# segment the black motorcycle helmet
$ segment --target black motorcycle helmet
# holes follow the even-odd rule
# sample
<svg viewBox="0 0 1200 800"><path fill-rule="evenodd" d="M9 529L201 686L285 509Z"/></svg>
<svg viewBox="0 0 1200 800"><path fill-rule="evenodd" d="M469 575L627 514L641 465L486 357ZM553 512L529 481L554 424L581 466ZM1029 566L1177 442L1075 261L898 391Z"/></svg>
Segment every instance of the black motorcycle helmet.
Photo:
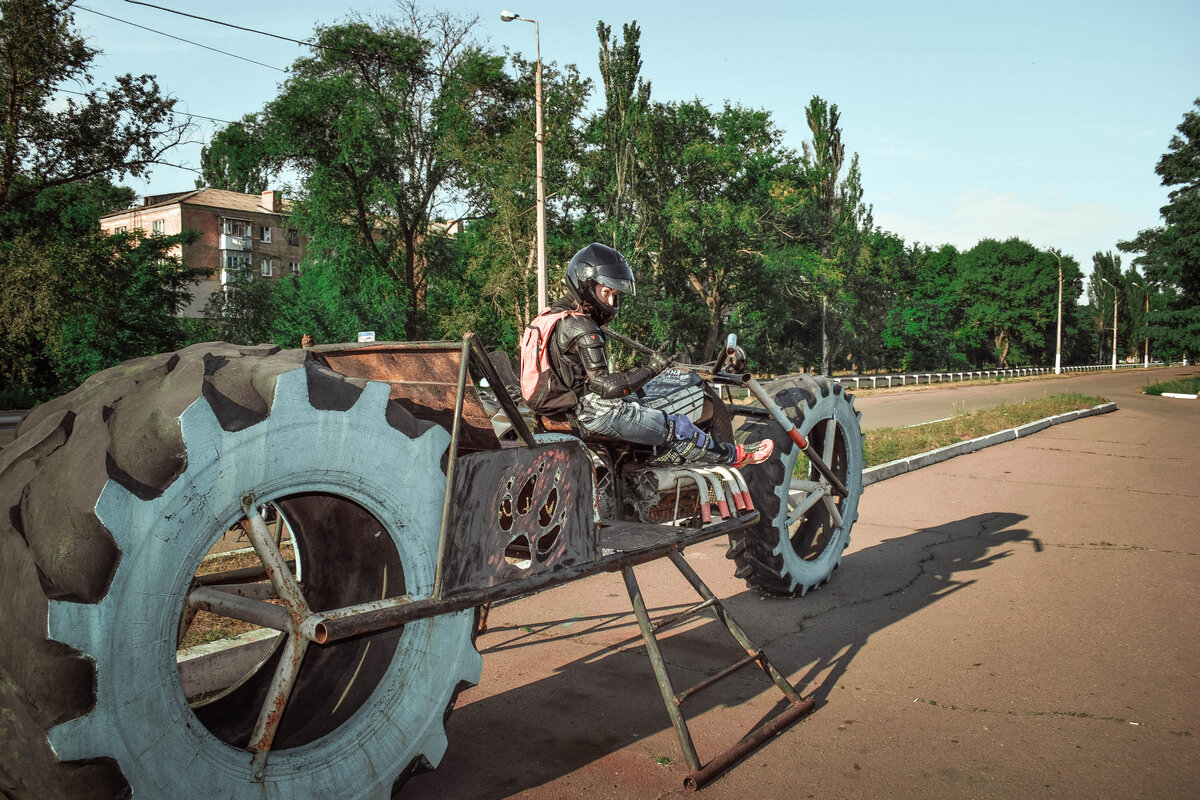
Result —
<svg viewBox="0 0 1200 800"><path fill-rule="evenodd" d="M619 312L619 294L612 305L604 303L596 296L595 288L598 283L630 296L636 296L635 279L631 268L626 260L618 251L604 244L593 243L578 251L569 263L566 273L566 283L572 294L588 311L590 316L599 324L604 324L614 318Z"/></svg>

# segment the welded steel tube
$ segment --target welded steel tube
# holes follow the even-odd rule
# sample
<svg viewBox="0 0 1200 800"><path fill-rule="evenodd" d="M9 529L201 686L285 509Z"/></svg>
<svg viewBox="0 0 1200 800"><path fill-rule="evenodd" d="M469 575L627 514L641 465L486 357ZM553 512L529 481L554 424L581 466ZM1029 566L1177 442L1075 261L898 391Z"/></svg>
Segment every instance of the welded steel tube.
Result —
<svg viewBox="0 0 1200 800"><path fill-rule="evenodd" d="M295 578L291 572L264 520L256 507L253 495L247 494L242 499L242 506L250 525L248 533L252 544L278 597L292 614L302 618L310 613L308 605Z"/></svg>
<svg viewBox="0 0 1200 800"><path fill-rule="evenodd" d="M470 342L471 352L477 367L482 371L494 390L497 401L509 419L510 423L527 446L534 446L536 441L519 409L506 387L477 337L471 337Z"/></svg>
<svg viewBox="0 0 1200 800"><path fill-rule="evenodd" d="M685 788L693 791L698 790L733 764L791 725L801 717L811 712L815 706L815 700L810 697L792 705L786 710L749 734L723 753L716 757L701 769L693 771L684 781Z"/></svg>
<svg viewBox="0 0 1200 800"><path fill-rule="evenodd" d="M320 612L314 616L319 625L313 627L314 641L332 642L355 635L398 626L417 619L428 618L510 598L529 594L602 572L613 571L654 560L691 545L752 526L760 520L760 512L752 511L737 517L693 530L683 530L677 538L665 539L654 545L627 551L611 552L592 561L563 569L458 592L446 597L415 599L408 603L405 597L390 598L370 603L371 608L350 607ZM612 528L628 525L635 528L643 526L636 523L616 523Z"/></svg>
<svg viewBox="0 0 1200 800"><path fill-rule="evenodd" d="M190 607L283 632L292 632L291 616L286 609L281 606L258 600L250 599L212 587L197 587L189 593L187 601Z"/></svg>

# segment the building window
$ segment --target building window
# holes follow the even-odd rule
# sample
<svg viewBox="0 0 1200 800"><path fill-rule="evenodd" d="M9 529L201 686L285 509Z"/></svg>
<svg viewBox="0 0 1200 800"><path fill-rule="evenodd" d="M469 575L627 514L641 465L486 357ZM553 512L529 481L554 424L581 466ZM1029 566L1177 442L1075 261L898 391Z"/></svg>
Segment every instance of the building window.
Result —
<svg viewBox="0 0 1200 800"><path fill-rule="evenodd" d="M247 237L251 237L251 225L249 221L245 220L227 218L222 220L222 234L233 236Z"/></svg>
<svg viewBox="0 0 1200 800"><path fill-rule="evenodd" d="M262 276L267 277L271 277L273 274L273 267L271 259L263 259L260 264L260 271Z"/></svg>
<svg viewBox="0 0 1200 800"><path fill-rule="evenodd" d="M233 270L244 270L249 268L251 264L251 260L249 254L237 253L226 253L224 259L224 265L226 269Z"/></svg>
<svg viewBox="0 0 1200 800"><path fill-rule="evenodd" d="M300 273L300 262L293 261L289 263L289 273L297 275Z"/></svg>
<svg viewBox="0 0 1200 800"><path fill-rule="evenodd" d="M268 226L260 226L259 228L260 240L264 243L271 243L271 228Z"/></svg>
<svg viewBox="0 0 1200 800"><path fill-rule="evenodd" d="M288 245L293 246L299 246L299 235L297 229L289 229L287 234L288 238Z"/></svg>
<svg viewBox="0 0 1200 800"><path fill-rule="evenodd" d="M252 276L251 271L251 260L249 254L226 252L222 260L223 267L221 271L220 281L223 285L235 282L251 280Z"/></svg>
<svg viewBox="0 0 1200 800"><path fill-rule="evenodd" d="M127 233L127 226L118 226L114 228L114 233L119 234L123 234Z"/></svg>
<svg viewBox="0 0 1200 800"><path fill-rule="evenodd" d="M162 236L165 232L165 222L161 219L152 221L152 234L156 236Z"/></svg>

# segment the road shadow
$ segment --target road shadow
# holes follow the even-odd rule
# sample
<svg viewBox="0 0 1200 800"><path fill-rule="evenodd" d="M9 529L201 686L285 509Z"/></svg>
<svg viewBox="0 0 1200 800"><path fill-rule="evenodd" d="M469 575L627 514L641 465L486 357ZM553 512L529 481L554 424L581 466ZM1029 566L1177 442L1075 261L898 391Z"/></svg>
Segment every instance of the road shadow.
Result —
<svg viewBox="0 0 1200 800"><path fill-rule="evenodd" d="M557 639L605 632L605 646L586 647L588 655L563 665L553 675L462 706L448 720L449 749L437 771L413 777L395 798L452 797L467 800L499 800L559 778L647 736L670 729L670 723L631 609L623 614L599 614L545 622L529 628L509 628L500 644L483 651L487 671L489 654L528 647L528 658L537 658L537 646ZM1018 545L1041 552L1042 544L1020 525L1024 515L992 512L909 533L847 555L830 583L800 599L765 598L750 590L721 601L803 695L817 700L816 714L871 635L973 584L981 570L1012 554ZM708 614L702 623L659 635L677 692L728 665L742 655L723 626ZM753 703L766 720L784 707L778 690L758 670L744 670L687 701L683 709L689 720L713 708ZM678 788L687 771L672 732L669 751L660 754L673 762L674 777L664 772L662 790ZM696 737L701 760L706 761L748 731L720 730L722 741ZM676 605L651 607L651 616L658 619L693 603L688 589ZM724 559L712 559L707 570L730 569Z"/></svg>

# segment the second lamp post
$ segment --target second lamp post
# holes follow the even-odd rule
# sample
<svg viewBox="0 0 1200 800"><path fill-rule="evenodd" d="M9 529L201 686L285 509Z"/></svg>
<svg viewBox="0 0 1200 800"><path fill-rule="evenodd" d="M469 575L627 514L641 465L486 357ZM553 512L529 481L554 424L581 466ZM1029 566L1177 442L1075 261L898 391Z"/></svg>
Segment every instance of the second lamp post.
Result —
<svg viewBox="0 0 1200 800"><path fill-rule="evenodd" d="M540 27L537 20L525 18L514 12L504 9L499 16L504 23L519 20L535 24L536 69L535 80L536 129L535 135L536 153L537 253L537 300L539 313L548 306L547 287L545 212L544 147L542 92L542 70L540 58Z"/></svg>

